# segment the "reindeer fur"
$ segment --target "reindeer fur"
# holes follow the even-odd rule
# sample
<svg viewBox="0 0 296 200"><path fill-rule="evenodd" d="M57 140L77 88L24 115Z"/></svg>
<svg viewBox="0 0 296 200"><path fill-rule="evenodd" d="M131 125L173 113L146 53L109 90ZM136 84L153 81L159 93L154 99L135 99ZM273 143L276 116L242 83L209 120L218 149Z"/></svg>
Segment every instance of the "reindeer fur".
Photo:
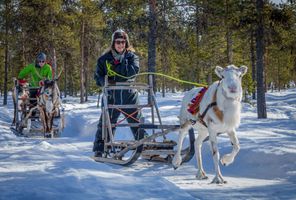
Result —
<svg viewBox="0 0 296 200"><path fill-rule="evenodd" d="M55 80L51 80L53 81L45 81L44 86L42 86L41 90L40 95L38 98L38 107L43 124L43 128L44 134L49 133L53 135L53 118L59 114L59 106L61 105L60 92Z"/></svg>
<svg viewBox="0 0 296 200"><path fill-rule="evenodd" d="M203 142L208 135L211 146L215 169L216 174L211 183L226 183L220 171L219 162L220 157L217 144L217 133L227 133L233 146L232 152L223 156L220 162L224 165L228 165L232 163L240 148L238 138L237 139L235 129L239 126L240 122L242 91L241 81L242 77L247 71L247 66L242 66L239 68L233 65L225 67L224 69L218 66L216 67L215 72L221 80L213 83L206 92L200 104L200 111L195 115L193 115L187 111L188 105L193 98L197 95L201 88L194 88L185 94L182 103L180 115L180 123L181 127L178 141L177 150L172 162L175 169L180 166L182 162L181 154L182 144L188 130L192 127L198 131L198 135L195 141L195 148L198 170L196 176L198 180L207 179L202 163L201 149ZM199 122L199 115L205 111L208 105L214 101L218 102L216 106L210 108L203 119L207 126L207 127ZM193 126L191 121L197 121Z"/></svg>

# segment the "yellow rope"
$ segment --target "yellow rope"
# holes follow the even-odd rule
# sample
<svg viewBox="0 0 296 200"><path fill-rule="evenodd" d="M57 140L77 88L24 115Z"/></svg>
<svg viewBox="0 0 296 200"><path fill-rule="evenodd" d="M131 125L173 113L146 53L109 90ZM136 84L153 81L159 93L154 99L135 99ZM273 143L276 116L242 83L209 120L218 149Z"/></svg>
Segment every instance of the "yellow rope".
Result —
<svg viewBox="0 0 296 200"><path fill-rule="evenodd" d="M111 65L112 66L108 61L106 61L107 71L107 75L110 76L117 76L122 78L129 79L133 78L137 76L144 75L156 75L165 77L169 79L174 80L180 83L183 83L197 86L198 87L207 87L207 85L193 82L183 80L167 75L161 73L153 72L145 72L141 73L128 77L124 76L120 74L119 74L111 69Z"/></svg>

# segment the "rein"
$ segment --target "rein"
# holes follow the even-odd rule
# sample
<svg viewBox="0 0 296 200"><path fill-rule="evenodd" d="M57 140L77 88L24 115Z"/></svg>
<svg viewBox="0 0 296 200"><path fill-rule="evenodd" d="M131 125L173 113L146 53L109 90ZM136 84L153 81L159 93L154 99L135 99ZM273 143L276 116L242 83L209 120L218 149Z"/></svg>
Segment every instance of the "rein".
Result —
<svg viewBox="0 0 296 200"><path fill-rule="evenodd" d="M197 87L207 87L207 85L193 82L188 81L179 79L172 76L167 75L165 74L154 72L145 72L139 73L129 77L119 74L113 70L112 69L112 65L107 61L106 60L107 74L107 75L111 77L112 76L117 76L126 79L132 79L138 76L147 75L152 75L161 76L178 82L181 83L187 84L194 85Z"/></svg>

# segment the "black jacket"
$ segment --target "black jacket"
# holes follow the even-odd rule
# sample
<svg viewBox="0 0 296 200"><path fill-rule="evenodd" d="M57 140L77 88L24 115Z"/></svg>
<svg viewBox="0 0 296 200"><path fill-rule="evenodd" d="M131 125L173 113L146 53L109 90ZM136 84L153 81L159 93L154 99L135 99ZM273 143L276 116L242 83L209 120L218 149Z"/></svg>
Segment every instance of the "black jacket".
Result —
<svg viewBox="0 0 296 200"><path fill-rule="evenodd" d="M104 78L107 74L107 70L106 61L110 63L112 66L112 70L121 75L126 77L130 77L139 73L139 59L137 55L130 51L126 52L124 58L122 62L116 65L114 63L114 59L111 50L103 55L98 59L96 67L96 71L94 75L94 79L96 80L96 84L99 86L104 86ZM134 81L132 80L135 78L129 79L127 79L122 77L116 76L111 76L113 77L108 77L109 82L113 83L118 82Z"/></svg>
<svg viewBox="0 0 296 200"><path fill-rule="evenodd" d="M139 59L137 55L130 51L126 52L124 58L122 62L116 65L114 63L114 59L111 51L110 51L100 57L97 62L96 71L94 75L94 80L95 78L97 86L104 86L105 82L104 83L105 76L107 75L107 71L106 60L112 65L112 70L121 75L126 77L130 77L139 73ZM134 90L116 90L114 91L108 91L108 103L113 104L138 104L138 93ZM128 82L126 81L132 82L136 78L125 78L118 76L112 76L108 78L109 83L124 82Z"/></svg>

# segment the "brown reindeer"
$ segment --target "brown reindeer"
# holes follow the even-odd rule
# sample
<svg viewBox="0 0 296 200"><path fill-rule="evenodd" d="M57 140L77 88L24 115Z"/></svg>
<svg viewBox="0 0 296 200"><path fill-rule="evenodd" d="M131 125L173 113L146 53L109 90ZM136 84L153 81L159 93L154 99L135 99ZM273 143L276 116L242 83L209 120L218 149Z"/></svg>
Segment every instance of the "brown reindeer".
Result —
<svg viewBox="0 0 296 200"><path fill-rule="evenodd" d="M44 136L47 137L53 137L57 131L61 131L59 130L54 130L53 125L54 116L55 117L59 116L62 118L59 125L59 129L63 129L64 127L64 121L63 116L61 116L60 115L60 111L61 101L59 88L58 88L56 79L53 80L46 80L45 79L44 84L41 88L39 97L37 98L38 104L38 109L40 113L40 117L42 121L43 127Z"/></svg>
<svg viewBox="0 0 296 200"><path fill-rule="evenodd" d="M13 80L14 82L14 87L12 90L12 96L14 108L14 116L13 120L12 125L16 125L16 123L18 119L16 119L18 110L20 110L23 112L21 113L26 113L26 107L29 103L29 86L27 82L20 84L18 80L14 78Z"/></svg>

